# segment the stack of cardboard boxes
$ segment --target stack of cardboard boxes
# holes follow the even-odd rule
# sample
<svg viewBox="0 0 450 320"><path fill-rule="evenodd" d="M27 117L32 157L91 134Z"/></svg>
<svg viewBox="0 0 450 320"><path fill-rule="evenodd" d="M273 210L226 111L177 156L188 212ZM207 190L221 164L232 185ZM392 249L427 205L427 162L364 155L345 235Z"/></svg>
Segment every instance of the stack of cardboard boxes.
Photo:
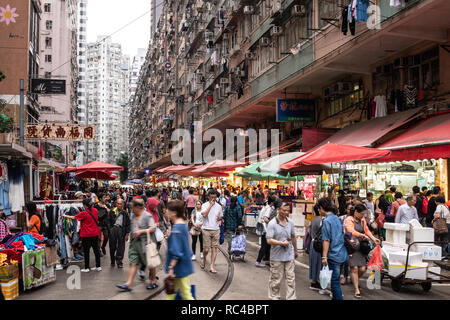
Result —
<svg viewBox="0 0 450 320"><path fill-rule="evenodd" d="M441 260L441 247L434 245L434 228L423 228L417 220L412 220L409 224L385 223L384 227L386 230L386 240L383 244L382 250L389 260L389 275L395 277L402 273L405 269L408 245L417 242L425 242L412 245L409 252L408 266L405 278L419 280L425 280L428 278L436 278L439 276L429 274L429 271L440 274L440 267L432 267L432 261Z"/></svg>

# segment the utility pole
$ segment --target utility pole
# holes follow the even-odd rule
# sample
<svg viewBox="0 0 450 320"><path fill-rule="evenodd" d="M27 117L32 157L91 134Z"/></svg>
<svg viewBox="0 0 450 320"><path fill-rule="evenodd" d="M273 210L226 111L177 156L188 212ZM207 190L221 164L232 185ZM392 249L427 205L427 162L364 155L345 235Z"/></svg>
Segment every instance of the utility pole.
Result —
<svg viewBox="0 0 450 320"><path fill-rule="evenodd" d="M24 146L24 102L24 79L20 79L20 144L23 148Z"/></svg>

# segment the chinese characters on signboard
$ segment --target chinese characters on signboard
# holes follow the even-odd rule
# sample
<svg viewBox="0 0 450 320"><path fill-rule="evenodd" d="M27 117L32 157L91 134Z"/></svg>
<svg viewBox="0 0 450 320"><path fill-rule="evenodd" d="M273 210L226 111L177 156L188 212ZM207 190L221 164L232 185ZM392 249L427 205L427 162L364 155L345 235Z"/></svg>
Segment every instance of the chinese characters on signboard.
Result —
<svg viewBox="0 0 450 320"><path fill-rule="evenodd" d="M25 139L40 139L63 140L89 140L94 139L94 127L92 126L66 125L68 124L34 124L30 125L27 125Z"/></svg>
<svg viewBox="0 0 450 320"><path fill-rule="evenodd" d="M306 99L277 99L277 122L301 121L302 122L315 122L315 101Z"/></svg>

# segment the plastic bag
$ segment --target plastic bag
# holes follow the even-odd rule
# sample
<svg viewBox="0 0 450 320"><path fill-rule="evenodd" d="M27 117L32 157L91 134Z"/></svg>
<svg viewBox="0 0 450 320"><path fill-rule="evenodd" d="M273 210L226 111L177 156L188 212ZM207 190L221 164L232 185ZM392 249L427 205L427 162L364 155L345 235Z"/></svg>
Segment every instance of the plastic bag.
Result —
<svg viewBox="0 0 450 320"><path fill-rule="evenodd" d="M327 288L331 281L332 273L332 272L333 271L329 270L328 265L326 266L324 266L320 272L319 276L320 284L321 288L324 290Z"/></svg>
<svg viewBox="0 0 450 320"><path fill-rule="evenodd" d="M377 246L372 252L371 257L367 265L367 269L372 270L382 270L383 266L383 262L382 257L380 246Z"/></svg>

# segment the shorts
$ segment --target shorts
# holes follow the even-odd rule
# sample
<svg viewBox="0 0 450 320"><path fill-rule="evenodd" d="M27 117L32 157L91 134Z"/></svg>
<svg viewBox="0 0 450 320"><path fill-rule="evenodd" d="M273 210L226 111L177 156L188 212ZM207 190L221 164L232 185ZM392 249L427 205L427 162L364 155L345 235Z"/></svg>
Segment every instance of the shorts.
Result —
<svg viewBox="0 0 450 320"><path fill-rule="evenodd" d="M220 230L207 230L203 229L202 232L203 238L203 242L204 248L218 248L219 246L220 234Z"/></svg>
<svg viewBox="0 0 450 320"><path fill-rule="evenodd" d="M137 241L132 240L130 243L128 255L129 255L129 263L132 264L140 264L144 266L146 265L146 256L141 244L141 241Z"/></svg>

